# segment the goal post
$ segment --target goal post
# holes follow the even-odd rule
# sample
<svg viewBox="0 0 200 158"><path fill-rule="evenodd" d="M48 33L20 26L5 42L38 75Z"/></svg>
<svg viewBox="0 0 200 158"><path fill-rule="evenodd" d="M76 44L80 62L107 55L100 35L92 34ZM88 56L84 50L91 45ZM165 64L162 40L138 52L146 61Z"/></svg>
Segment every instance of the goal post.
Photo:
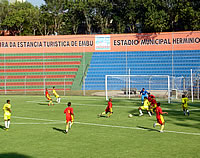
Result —
<svg viewBox="0 0 200 158"><path fill-rule="evenodd" d="M166 96L167 96L168 102L169 104L171 99L170 94L171 87L170 84L170 76L168 75L105 75L105 91L106 99L107 101L109 97L114 95L121 96L125 96L129 98L130 100L132 93L136 94L136 91L138 91L144 88L150 92L153 91L159 93L160 96L161 94L161 93Z"/></svg>

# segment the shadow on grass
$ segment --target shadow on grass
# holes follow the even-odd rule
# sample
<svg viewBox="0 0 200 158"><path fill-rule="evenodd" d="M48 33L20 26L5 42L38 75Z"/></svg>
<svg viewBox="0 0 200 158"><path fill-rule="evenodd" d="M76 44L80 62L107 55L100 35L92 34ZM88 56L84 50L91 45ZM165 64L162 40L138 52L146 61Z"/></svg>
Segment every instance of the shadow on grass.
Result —
<svg viewBox="0 0 200 158"><path fill-rule="evenodd" d="M146 127L140 126L136 126L139 128L144 129L150 131L154 131L159 132L159 130L154 129Z"/></svg>
<svg viewBox="0 0 200 158"><path fill-rule="evenodd" d="M2 129L2 131L5 127L1 125L0 124L0 129Z"/></svg>
<svg viewBox="0 0 200 158"><path fill-rule="evenodd" d="M48 103L38 103L39 105L43 105L48 106Z"/></svg>
<svg viewBox="0 0 200 158"><path fill-rule="evenodd" d="M99 118L103 117L104 118L108 117L105 115L96 116Z"/></svg>
<svg viewBox="0 0 200 158"><path fill-rule="evenodd" d="M24 154L12 153L2 153L1 155L0 153L0 157L3 158L33 158L31 156L23 155Z"/></svg>
<svg viewBox="0 0 200 158"><path fill-rule="evenodd" d="M65 130L54 127L53 126L53 130L60 131L58 132L65 133Z"/></svg>

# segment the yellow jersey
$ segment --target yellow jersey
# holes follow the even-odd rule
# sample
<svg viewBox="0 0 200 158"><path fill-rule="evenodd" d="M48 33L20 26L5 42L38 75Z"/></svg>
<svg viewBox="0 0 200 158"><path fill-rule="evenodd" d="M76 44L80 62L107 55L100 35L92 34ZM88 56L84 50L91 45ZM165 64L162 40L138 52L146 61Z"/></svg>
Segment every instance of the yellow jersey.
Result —
<svg viewBox="0 0 200 158"><path fill-rule="evenodd" d="M182 98L182 103L183 107L188 107L188 103L189 99L186 97L184 98Z"/></svg>
<svg viewBox="0 0 200 158"><path fill-rule="evenodd" d="M147 98L146 100L145 98L143 106L146 108L150 106L150 103Z"/></svg>
<svg viewBox="0 0 200 158"><path fill-rule="evenodd" d="M60 97L59 96L56 91L57 90L53 89L53 93L56 98Z"/></svg>
<svg viewBox="0 0 200 158"><path fill-rule="evenodd" d="M8 109L12 108L11 107L11 104L5 103L7 104L4 104L3 108L5 116L6 115L11 115L11 113Z"/></svg>

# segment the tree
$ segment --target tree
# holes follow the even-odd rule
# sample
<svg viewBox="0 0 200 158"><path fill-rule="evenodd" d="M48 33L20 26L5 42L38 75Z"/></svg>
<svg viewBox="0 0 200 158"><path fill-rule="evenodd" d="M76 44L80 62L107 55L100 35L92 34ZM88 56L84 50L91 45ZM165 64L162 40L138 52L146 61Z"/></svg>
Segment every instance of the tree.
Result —
<svg viewBox="0 0 200 158"><path fill-rule="evenodd" d="M9 4L7 0L3 0L1 1L0 2L0 28L3 29L4 29L2 26L2 24L7 15L9 11L8 10L9 6L8 8Z"/></svg>
<svg viewBox="0 0 200 158"><path fill-rule="evenodd" d="M2 27L7 29L8 30L16 31L19 32L20 35L25 35L30 33L30 23L28 19L31 19L27 17L31 14L29 14L29 10L35 8L30 3L26 2L24 3L16 2L16 3L9 5L9 11L6 17L2 23Z"/></svg>
<svg viewBox="0 0 200 158"><path fill-rule="evenodd" d="M97 24L97 27L100 27L100 32L103 33L110 33L111 31L111 29L109 28L112 21L112 10L113 8L112 3L111 3L108 1L97 0L96 2L95 0L95 8L96 12L94 18L95 23Z"/></svg>

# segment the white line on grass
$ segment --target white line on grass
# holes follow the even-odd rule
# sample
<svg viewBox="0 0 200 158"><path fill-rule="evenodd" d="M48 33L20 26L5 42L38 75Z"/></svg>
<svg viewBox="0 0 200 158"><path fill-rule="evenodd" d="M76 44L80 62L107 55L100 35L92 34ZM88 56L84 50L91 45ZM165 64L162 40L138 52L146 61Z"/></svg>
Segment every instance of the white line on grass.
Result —
<svg viewBox="0 0 200 158"><path fill-rule="evenodd" d="M90 125L95 126L106 127L117 128L126 129L141 130L145 130L147 131L151 129L140 128L138 127L130 127L122 126L106 125L102 124L90 123L78 122L74 122L75 124ZM63 121L57 120L50 120L46 119L34 118L23 117L11 116L15 118L26 119L34 120L49 121L54 121L50 123L45 123L48 124L53 124L60 123L64 123ZM200 133L193 133L185 132L173 131L169 131L165 130L165 132L171 133L182 134L193 135L200 136ZM28 124L46 124L44 123L27 123ZM24 124L26 123L20 123L23 124ZM19 123L17 123L19 124L21 124Z"/></svg>
<svg viewBox="0 0 200 158"><path fill-rule="evenodd" d="M45 119L35 118L21 117L16 116L12 116L12 118L26 119L33 120L45 121L49 121L53 122L57 121L60 122L60 120L53 120Z"/></svg>
<svg viewBox="0 0 200 158"><path fill-rule="evenodd" d="M62 121L59 121L61 122L55 121L57 122L52 122L38 123L13 123L11 124L22 125L34 125L47 124L62 124L66 122Z"/></svg>
<svg viewBox="0 0 200 158"><path fill-rule="evenodd" d="M93 105L87 104L80 104L74 103L75 107L76 105L80 106L78 105L83 106L97 107L101 107L106 106L108 105L105 105L101 104L103 105L97 104ZM116 108L114 107L119 108L127 108L134 109L138 109L139 105L138 107L122 106L117 106L113 105L113 108ZM163 110L174 111L182 111L182 109L176 109L162 108ZM27 102L40 103L44 103L49 104L47 102L35 101L25 101ZM200 111L200 109L190 109L190 111ZM67 104L65 103L59 103L60 104L65 105ZM58 103L56 103L57 105Z"/></svg>

